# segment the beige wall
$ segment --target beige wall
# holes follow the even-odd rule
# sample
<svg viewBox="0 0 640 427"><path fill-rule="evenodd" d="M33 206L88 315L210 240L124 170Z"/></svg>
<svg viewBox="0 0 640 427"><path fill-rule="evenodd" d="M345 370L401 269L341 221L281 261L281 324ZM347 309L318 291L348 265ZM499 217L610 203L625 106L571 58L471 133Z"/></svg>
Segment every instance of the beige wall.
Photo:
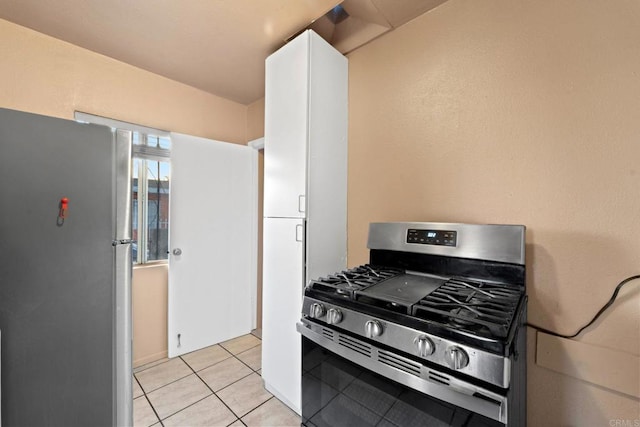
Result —
<svg viewBox="0 0 640 427"><path fill-rule="evenodd" d="M176 82L5 21L0 19L0 107L71 119L76 110L167 130L237 143L246 143L248 107ZM166 355L167 343L167 265L157 265L143 268L135 267L133 276L134 364L138 365Z"/></svg>
<svg viewBox="0 0 640 427"><path fill-rule="evenodd" d="M565 333L574 333L608 300L617 282L639 272L640 236L640 19L640 2L624 0L596 1L564 0L450 0L443 5L349 55L349 265L356 265L367 260L366 235L369 221L403 220L525 224L527 228L529 321ZM531 426L608 426L611 419L640 419L639 399L535 365L536 335L529 332L529 418ZM620 294L618 303L578 339L590 348L605 347L620 355L640 355L640 285L631 282ZM551 355L573 365L570 373L581 378L592 378L579 352ZM627 373L630 382L640 383L637 369ZM602 359L601 366L616 367L616 360ZM555 346L539 350L552 353L563 346Z"/></svg>
<svg viewBox="0 0 640 427"><path fill-rule="evenodd" d="M151 264L134 268L133 273L132 300L133 335L134 339L133 352L133 366L135 367L167 357L167 313L168 295L167 291L168 275L168 264Z"/></svg>
<svg viewBox="0 0 640 427"><path fill-rule="evenodd" d="M57 117L72 119L76 110L157 128L236 143L245 143L247 107L199 90L47 36L0 19L0 107L32 112Z"/></svg>
<svg viewBox="0 0 640 427"><path fill-rule="evenodd" d="M260 138L264 136L264 122L265 100L266 99L262 98L247 106L247 135L246 140L249 141Z"/></svg>

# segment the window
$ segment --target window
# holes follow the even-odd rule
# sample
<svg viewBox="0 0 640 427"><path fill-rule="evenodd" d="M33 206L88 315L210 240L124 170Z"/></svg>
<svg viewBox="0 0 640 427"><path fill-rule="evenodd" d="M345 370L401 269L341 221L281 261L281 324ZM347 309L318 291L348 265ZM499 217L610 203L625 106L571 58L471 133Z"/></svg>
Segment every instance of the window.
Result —
<svg viewBox="0 0 640 427"><path fill-rule="evenodd" d="M132 185L133 191L132 204L132 238L136 242L133 246L133 259L135 263L143 263L160 260L166 260L168 255L170 173L169 153L170 145L170 138L137 132L133 132L133 156Z"/></svg>
<svg viewBox="0 0 640 427"><path fill-rule="evenodd" d="M74 115L76 120L80 122L105 125L115 129L127 130L132 132L133 151L132 174L132 238L134 242L132 246L133 262L140 264L155 261L168 259L169 207L170 181L170 153L171 143L168 132L143 126L76 111Z"/></svg>

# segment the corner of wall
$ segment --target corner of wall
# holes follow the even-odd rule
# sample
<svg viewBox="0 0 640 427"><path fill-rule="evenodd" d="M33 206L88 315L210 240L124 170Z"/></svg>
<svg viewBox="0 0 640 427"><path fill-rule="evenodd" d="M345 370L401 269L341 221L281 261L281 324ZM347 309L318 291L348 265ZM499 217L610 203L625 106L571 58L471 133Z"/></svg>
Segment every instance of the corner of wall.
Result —
<svg viewBox="0 0 640 427"><path fill-rule="evenodd" d="M246 142L248 142L264 136L264 124L265 102L265 98L263 97L247 106L247 111L246 120L247 124L246 131Z"/></svg>

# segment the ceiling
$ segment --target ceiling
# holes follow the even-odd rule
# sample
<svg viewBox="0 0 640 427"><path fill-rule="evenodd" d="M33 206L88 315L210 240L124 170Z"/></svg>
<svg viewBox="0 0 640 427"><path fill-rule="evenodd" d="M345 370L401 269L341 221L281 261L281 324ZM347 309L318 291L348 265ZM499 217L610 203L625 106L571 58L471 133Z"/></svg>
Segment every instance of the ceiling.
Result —
<svg viewBox="0 0 640 427"><path fill-rule="evenodd" d="M318 0L60 0L0 0L0 18L4 19L73 44L242 104L248 104L264 97L264 59L284 44L287 39L306 28L312 28L345 54L446 1L444 0ZM335 7L339 2L346 13L342 15L342 21L336 22L325 15Z"/></svg>

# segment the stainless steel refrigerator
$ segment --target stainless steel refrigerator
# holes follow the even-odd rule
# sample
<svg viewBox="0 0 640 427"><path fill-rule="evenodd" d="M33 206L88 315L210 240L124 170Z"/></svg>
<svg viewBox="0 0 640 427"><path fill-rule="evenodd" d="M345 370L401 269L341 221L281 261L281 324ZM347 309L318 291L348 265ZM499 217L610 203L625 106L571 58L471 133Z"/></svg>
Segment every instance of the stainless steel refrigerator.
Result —
<svg viewBox="0 0 640 427"><path fill-rule="evenodd" d="M0 322L1 426L126 426L132 424L131 357L131 219L131 136L129 132L0 108Z"/></svg>

